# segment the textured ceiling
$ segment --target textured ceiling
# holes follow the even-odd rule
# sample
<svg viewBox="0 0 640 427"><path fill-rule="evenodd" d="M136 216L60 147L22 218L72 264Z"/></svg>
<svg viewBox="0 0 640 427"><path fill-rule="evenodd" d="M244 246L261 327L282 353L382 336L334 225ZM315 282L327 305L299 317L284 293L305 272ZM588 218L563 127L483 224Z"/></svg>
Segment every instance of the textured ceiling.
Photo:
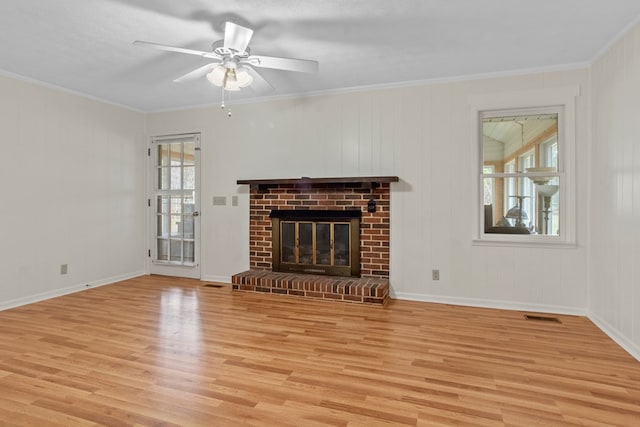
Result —
<svg viewBox="0 0 640 427"><path fill-rule="evenodd" d="M365 86L568 66L588 63L614 38L640 15L640 0L328 0L324 1L300 0L155 0L1 0L0 5L0 70L54 85L143 111L156 111L219 102L220 92L204 79L178 84L173 79L207 62L198 57L132 46L134 39L209 51L212 42L222 38L224 22L228 20L253 28L255 33L250 46L254 54L319 60L320 72L316 75L261 69L261 73L276 89L266 96L290 95ZM244 89L240 94L233 94L231 100L256 98L252 91Z"/></svg>

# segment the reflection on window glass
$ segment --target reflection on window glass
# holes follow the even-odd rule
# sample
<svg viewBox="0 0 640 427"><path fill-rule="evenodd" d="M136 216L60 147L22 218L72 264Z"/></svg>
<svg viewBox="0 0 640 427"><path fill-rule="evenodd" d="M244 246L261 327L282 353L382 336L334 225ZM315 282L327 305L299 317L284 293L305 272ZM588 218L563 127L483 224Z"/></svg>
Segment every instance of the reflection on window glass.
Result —
<svg viewBox="0 0 640 427"><path fill-rule="evenodd" d="M303 264L313 264L313 250L312 223L299 223L298 226L299 227L298 242L299 262Z"/></svg>
<svg viewBox="0 0 640 427"><path fill-rule="evenodd" d="M291 222L283 222L281 225L281 261L288 263L296 263L296 240L295 223Z"/></svg>
<svg viewBox="0 0 640 427"><path fill-rule="evenodd" d="M183 170L183 184L182 188L186 190L195 189L195 168L194 166L190 166L188 167L184 167Z"/></svg>
<svg viewBox="0 0 640 427"><path fill-rule="evenodd" d="M350 238L350 228L349 224L335 224L334 227L334 247L334 251L335 265L346 266L350 264L349 254Z"/></svg>
<svg viewBox="0 0 640 427"><path fill-rule="evenodd" d="M179 240L171 239L170 241L169 239L170 253L170 261L174 261L178 262L182 261L182 244L181 240Z"/></svg>
<svg viewBox="0 0 640 427"><path fill-rule="evenodd" d="M481 176L484 223L484 233L503 234L529 234L558 235L560 228L560 196L558 191L560 182L558 126L559 115L556 108L516 111L512 113L481 113L482 137L482 172Z"/></svg>
<svg viewBox="0 0 640 427"><path fill-rule="evenodd" d="M493 181L489 179L484 179L484 201L485 205L489 204L493 204L494 192ZM492 174L494 171L494 166L483 166L483 174Z"/></svg>
<svg viewBox="0 0 640 427"><path fill-rule="evenodd" d="M184 241L183 244L183 252L184 262L188 263L192 263L195 262L194 253L194 242L192 241Z"/></svg>
<svg viewBox="0 0 640 427"><path fill-rule="evenodd" d="M186 166L191 165L195 165L195 143L191 142L185 142L184 145L184 151L183 155L184 157L183 164Z"/></svg>
<svg viewBox="0 0 640 427"><path fill-rule="evenodd" d="M157 239L157 259L160 260L164 261L168 261L168 240L166 239Z"/></svg>
<svg viewBox="0 0 640 427"><path fill-rule="evenodd" d="M325 265L331 265L331 247L332 243L331 238L331 224L327 223L317 223L316 226L316 264Z"/></svg>

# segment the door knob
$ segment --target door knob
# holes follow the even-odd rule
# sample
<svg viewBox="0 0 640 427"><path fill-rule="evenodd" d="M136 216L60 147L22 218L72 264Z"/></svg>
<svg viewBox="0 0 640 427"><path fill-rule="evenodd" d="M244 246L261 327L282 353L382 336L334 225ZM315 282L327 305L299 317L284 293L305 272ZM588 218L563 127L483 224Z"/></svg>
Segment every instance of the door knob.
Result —
<svg viewBox="0 0 640 427"><path fill-rule="evenodd" d="M196 211L192 213L192 216L196 217L199 216L199 212L197 211Z"/></svg>

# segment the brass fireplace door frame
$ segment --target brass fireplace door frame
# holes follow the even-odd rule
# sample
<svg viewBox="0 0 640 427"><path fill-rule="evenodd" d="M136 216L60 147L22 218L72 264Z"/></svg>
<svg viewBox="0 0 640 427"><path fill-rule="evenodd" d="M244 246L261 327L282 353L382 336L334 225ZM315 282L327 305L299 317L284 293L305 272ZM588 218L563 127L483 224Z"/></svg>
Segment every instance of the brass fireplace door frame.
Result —
<svg viewBox="0 0 640 427"><path fill-rule="evenodd" d="M360 218L317 218L307 217L303 218L297 217L281 218L272 216L272 271L327 275L351 277L360 277ZM313 233L315 236L315 224L321 223L338 224L349 224L349 235L350 257L348 266L341 266L321 264L311 264L283 262L281 259L281 224L285 222L300 223L313 223ZM314 253L316 241L313 238L313 246ZM358 243L354 248L354 242Z"/></svg>

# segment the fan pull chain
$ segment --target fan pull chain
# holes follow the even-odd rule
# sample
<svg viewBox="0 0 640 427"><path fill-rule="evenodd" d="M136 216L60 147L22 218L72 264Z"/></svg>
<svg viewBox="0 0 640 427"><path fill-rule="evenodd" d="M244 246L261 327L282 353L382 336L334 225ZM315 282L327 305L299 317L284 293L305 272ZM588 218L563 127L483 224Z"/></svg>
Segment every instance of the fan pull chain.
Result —
<svg viewBox="0 0 640 427"><path fill-rule="evenodd" d="M226 106L225 105L225 91L226 93L224 86L222 86L221 91L222 89L221 100L221 109L223 109L224 110ZM227 113L227 115L230 119L232 117L232 113L230 109L229 109Z"/></svg>

